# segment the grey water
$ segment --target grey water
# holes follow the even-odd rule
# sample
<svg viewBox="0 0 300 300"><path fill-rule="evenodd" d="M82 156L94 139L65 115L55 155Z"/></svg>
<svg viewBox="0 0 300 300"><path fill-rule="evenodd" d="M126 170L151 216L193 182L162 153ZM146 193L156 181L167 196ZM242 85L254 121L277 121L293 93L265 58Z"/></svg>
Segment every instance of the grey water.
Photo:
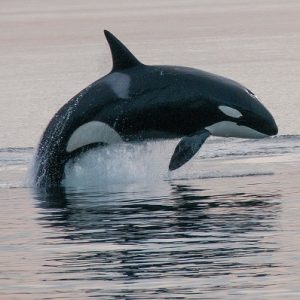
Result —
<svg viewBox="0 0 300 300"><path fill-rule="evenodd" d="M47 1L2 1L0 11L0 42L0 104L0 204L0 299L300 299L300 227L299 214L300 178L299 85L300 39L299 2L290 0L237 1L233 0L209 1L114 1ZM178 141L169 141L115 146L93 150L66 167L66 176L62 187L44 191L33 188L30 170L36 145L42 132L55 112L78 91L109 71L111 62L102 32L104 28L109 29L123 40L143 62L151 64L177 64L200 68L236 79L253 90L274 115L280 130L277 137L255 140L210 138L192 161L176 172L167 172L168 162Z"/></svg>

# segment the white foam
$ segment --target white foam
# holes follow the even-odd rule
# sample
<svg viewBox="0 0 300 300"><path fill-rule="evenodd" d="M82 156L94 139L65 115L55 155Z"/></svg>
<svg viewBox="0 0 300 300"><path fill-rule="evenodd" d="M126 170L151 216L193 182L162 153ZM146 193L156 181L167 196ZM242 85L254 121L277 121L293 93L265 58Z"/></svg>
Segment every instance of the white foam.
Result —
<svg viewBox="0 0 300 300"><path fill-rule="evenodd" d="M261 175L271 175L274 169L262 159L255 160L258 158L277 154L282 157L282 146L287 144L286 138L277 146L279 138L268 138L264 140L248 140L213 138L213 136L203 145L198 153L192 159L179 169L173 172L168 172L168 165L178 140L170 141L159 141L150 143L132 144L118 144L92 150L78 158L74 163L70 161L66 166L66 178L63 182L64 185L71 188L79 188L86 189L95 188L103 190L107 189L112 190L116 189L123 190L138 185L148 187L153 193L159 184L160 186L163 181L203 179L233 177L243 177ZM288 150L294 149L290 145L295 145L297 153L299 158L299 138L288 144ZM32 171L27 174L26 186L32 185ZM273 150L279 146L278 150ZM10 182L6 180L5 183Z"/></svg>
<svg viewBox="0 0 300 300"><path fill-rule="evenodd" d="M65 170L66 177L63 183L66 186L79 186L83 187L92 186L104 186L112 184L143 182L150 182L161 181L168 176L168 167L169 161L174 149L174 144L166 142L152 142L154 143L130 144L121 144L108 146L90 151L74 162L67 163Z"/></svg>
<svg viewBox="0 0 300 300"><path fill-rule="evenodd" d="M229 158L224 160L223 154L220 158L211 158L218 150L220 146L220 139L217 144L214 141L205 143L198 154L183 166L175 171L169 172L168 168L169 162L178 141L161 141L149 143L133 144L124 144L113 145L93 150L87 153L74 162L69 162L65 169L66 177L63 182L64 186L80 188L97 187L103 189L115 187L118 185L130 185L134 184L145 185L153 187L163 181L168 181L185 179L204 179L228 177L242 177L260 175L271 175L272 170L265 170L258 169L257 164L244 164L244 159ZM235 144L233 140L225 144L230 149L231 143Z"/></svg>

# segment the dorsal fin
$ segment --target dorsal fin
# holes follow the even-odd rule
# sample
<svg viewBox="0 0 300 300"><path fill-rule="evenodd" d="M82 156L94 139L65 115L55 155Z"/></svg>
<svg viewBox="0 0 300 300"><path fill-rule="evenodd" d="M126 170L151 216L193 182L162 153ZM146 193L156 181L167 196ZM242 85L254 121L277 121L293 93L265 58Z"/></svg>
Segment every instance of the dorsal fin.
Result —
<svg viewBox="0 0 300 300"><path fill-rule="evenodd" d="M132 67L141 64L138 60L127 48L121 41L116 38L113 34L106 30L104 30L104 33L111 50L113 65L112 71L116 71Z"/></svg>

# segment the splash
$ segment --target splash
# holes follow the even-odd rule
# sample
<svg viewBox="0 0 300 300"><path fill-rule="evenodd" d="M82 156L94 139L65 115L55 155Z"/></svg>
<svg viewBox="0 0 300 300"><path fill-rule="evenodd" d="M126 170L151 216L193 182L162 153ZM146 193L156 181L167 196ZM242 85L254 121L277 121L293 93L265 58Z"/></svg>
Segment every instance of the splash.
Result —
<svg viewBox="0 0 300 300"><path fill-rule="evenodd" d="M88 152L77 159L67 163L65 169L65 178L63 182L65 186L104 186L112 184L138 183L149 182L154 183L168 178L168 164L171 156L174 150L175 144L172 142L151 142L153 143L125 144L120 144L96 149Z"/></svg>
<svg viewBox="0 0 300 300"><path fill-rule="evenodd" d="M168 164L178 141L162 141L132 144L121 144L93 150L83 155L74 161L70 161L65 168L66 177L62 183L66 186L88 188L92 186L102 188L108 185L129 184L135 183L139 184L145 184L153 188L156 183L164 181L187 179L207 179L229 177L241 177L261 175L271 175L274 171L270 166L280 162L299 161L300 136L280 136L279 137L260 140L216 139L212 138L204 144L199 153L189 162L179 169L173 172L168 172ZM35 185L33 180L35 172L34 167L34 161L36 154L33 148L0 148L0 188L15 187L31 187Z"/></svg>

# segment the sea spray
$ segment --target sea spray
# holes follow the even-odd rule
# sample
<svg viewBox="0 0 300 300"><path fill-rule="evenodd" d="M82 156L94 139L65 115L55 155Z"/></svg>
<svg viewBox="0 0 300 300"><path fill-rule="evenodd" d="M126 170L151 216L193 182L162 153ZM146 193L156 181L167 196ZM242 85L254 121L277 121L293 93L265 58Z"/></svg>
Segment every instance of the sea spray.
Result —
<svg viewBox="0 0 300 300"><path fill-rule="evenodd" d="M168 177L168 164L175 145L173 142L146 142L148 143L127 144L127 143L109 146L92 150L76 159L68 162L65 168L65 178L63 182L64 186L79 186L83 187L92 186L105 186L111 184L119 184L139 182L141 183L161 181Z"/></svg>
<svg viewBox="0 0 300 300"><path fill-rule="evenodd" d="M168 167L169 161L176 146L178 140L135 143L131 144L127 143L108 146L91 150L68 162L65 168L65 178L62 183L63 186L84 188L97 187L101 189L108 186L123 184L128 185L133 183L151 185L153 188L153 183L161 181L193 179L203 179L229 177L239 177L261 175L269 175L273 174L272 168L265 168L261 169L260 164L262 161L277 161L280 154L288 151L292 153L299 153L299 136L279 136L275 138L268 138L261 140L226 139L218 138L213 138L206 143L198 154L188 163L174 172L169 172ZM35 173L32 162L25 178L23 185L28 187L33 185L33 174ZM21 156L25 154L17 152ZM32 147L30 153L32 155Z"/></svg>

